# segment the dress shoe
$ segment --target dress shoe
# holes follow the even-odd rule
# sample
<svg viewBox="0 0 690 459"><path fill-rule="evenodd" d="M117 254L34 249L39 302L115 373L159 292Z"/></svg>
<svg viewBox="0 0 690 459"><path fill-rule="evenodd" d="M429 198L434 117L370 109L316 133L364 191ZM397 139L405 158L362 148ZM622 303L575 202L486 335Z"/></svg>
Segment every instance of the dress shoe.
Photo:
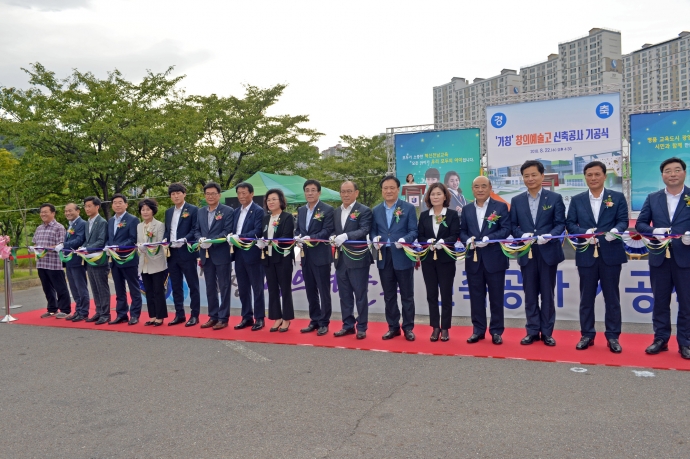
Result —
<svg viewBox="0 0 690 459"><path fill-rule="evenodd" d="M366 338L366 331L358 331L356 335L356 339L361 340Z"/></svg>
<svg viewBox="0 0 690 459"><path fill-rule="evenodd" d="M219 322L216 320L209 319L207 322L202 325L201 326L200 328L204 329L213 327L214 326Z"/></svg>
<svg viewBox="0 0 690 459"><path fill-rule="evenodd" d="M619 343L618 339L607 339L607 346L610 350L613 353L617 353L617 354L622 352L622 348Z"/></svg>
<svg viewBox="0 0 690 459"><path fill-rule="evenodd" d="M401 333L400 329L398 329L393 331L391 330L387 331L382 337L383 340L388 340L401 335Z"/></svg>
<svg viewBox="0 0 690 459"><path fill-rule="evenodd" d="M215 330L220 330L225 328L228 327L228 323L226 322L218 322L212 327L214 331Z"/></svg>
<svg viewBox="0 0 690 459"><path fill-rule="evenodd" d="M95 322L99 320L99 316L97 315L92 315L94 316L85 319L85 323L86 322L90 323Z"/></svg>
<svg viewBox="0 0 690 459"><path fill-rule="evenodd" d="M445 342L449 341L449 331L446 329L441 331L441 336L440 340L443 342Z"/></svg>
<svg viewBox="0 0 690 459"><path fill-rule="evenodd" d="M99 317L95 323L95 325L102 325L110 322L108 318L106 317Z"/></svg>
<svg viewBox="0 0 690 459"><path fill-rule="evenodd" d="M348 335L355 334L356 332L354 328L346 329L344 329L344 328L340 330L333 333L335 334L332 334L336 337L340 337Z"/></svg>
<svg viewBox="0 0 690 459"><path fill-rule="evenodd" d="M548 346L552 347L556 345L556 340L551 336L543 335L542 333L541 339L544 343L547 347Z"/></svg>
<svg viewBox="0 0 690 459"><path fill-rule="evenodd" d="M326 326L322 326L324 327L319 327L317 332L317 336L322 336L328 333L328 327Z"/></svg>
<svg viewBox="0 0 690 459"><path fill-rule="evenodd" d="M500 345L503 344L502 336L498 334L493 334L492 337L492 343L496 345Z"/></svg>
<svg viewBox="0 0 690 459"><path fill-rule="evenodd" d="M261 330L264 326L264 319L257 319L254 323L251 329L251 331L256 331Z"/></svg>
<svg viewBox="0 0 690 459"><path fill-rule="evenodd" d="M480 340L484 340L485 339L485 335L481 335L474 333L467 339L467 343L474 344L472 343L476 343Z"/></svg>
<svg viewBox="0 0 690 459"><path fill-rule="evenodd" d="M415 336L412 330L411 330L404 331L405 340L409 341L413 341L415 340Z"/></svg>
<svg viewBox="0 0 690 459"><path fill-rule="evenodd" d="M648 347L647 347L645 351L646 353L651 355L655 355L663 351L668 351L668 343L660 339L655 339L652 344Z"/></svg>
<svg viewBox="0 0 690 459"><path fill-rule="evenodd" d="M527 334L520 342L521 345L530 345L539 340L539 335L531 335Z"/></svg>
<svg viewBox="0 0 690 459"><path fill-rule="evenodd" d="M431 333L430 340L431 342L435 342L438 341L441 332L440 328L433 328L432 335Z"/></svg>
<svg viewBox="0 0 690 459"><path fill-rule="evenodd" d="M65 318L66 321L70 321L74 319L77 315L76 313L74 313L67 315Z"/></svg>
<svg viewBox="0 0 690 459"><path fill-rule="evenodd" d="M156 327L164 325L164 321L160 320L162 321L158 322L157 321L153 323L153 326Z"/></svg>
<svg viewBox="0 0 690 459"><path fill-rule="evenodd" d="M134 317L133 317L129 320L128 325L133 326L131 325L136 325L139 321L139 319Z"/></svg>
<svg viewBox="0 0 690 459"><path fill-rule="evenodd" d="M289 329L291 322L289 321L283 321L284 322L280 325L285 325L286 322L287 322L287 324L286 326L282 326L277 330L280 332L287 332Z"/></svg>
<svg viewBox="0 0 690 459"><path fill-rule="evenodd" d="M582 336L580 341L577 343L576 348L578 350L586 350L588 347L593 346L594 342L594 338L591 338L586 336Z"/></svg>
<svg viewBox="0 0 690 459"><path fill-rule="evenodd" d="M280 323L279 322L278 324L276 320L277 325L275 325L269 329L269 332L277 332L282 324L282 319Z"/></svg>
<svg viewBox="0 0 690 459"><path fill-rule="evenodd" d="M179 324L184 323L186 319L184 316L176 316L173 320L168 323L169 326L171 326Z"/></svg>
<svg viewBox="0 0 690 459"><path fill-rule="evenodd" d="M310 323L307 327L301 329L300 332L303 333L309 333L314 331L318 328L314 325Z"/></svg>
<svg viewBox="0 0 690 459"><path fill-rule="evenodd" d="M680 346L679 352L680 352L682 358L685 359L690 359L690 346Z"/></svg>
<svg viewBox="0 0 690 459"><path fill-rule="evenodd" d="M152 320L146 321L144 324L144 326L153 326L155 324L155 320L153 318Z"/></svg>
<svg viewBox="0 0 690 459"><path fill-rule="evenodd" d="M79 314L77 314L73 317L72 322L77 322L84 321L85 319L85 317Z"/></svg>
<svg viewBox="0 0 690 459"><path fill-rule="evenodd" d="M54 312L46 312L39 317L42 318L54 318L56 315L56 313Z"/></svg>
<svg viewBox="0 0 690 459"><path fill-rule="evenodd" d="M234 326L234 329L237 330L243 329L247 327L251 326L254 324L253 320L243 319L242 318L241 322Z"/></svg>
<svg viewBox="0 0 690 459"><path fill-rule="evenodd" d="M199 322L199 321L198 317L193 316L185 323L185 327L189 327L197 325Z"/></svg>
<svg viewBox="0 0 690 459"><path fill-rule="evenodd" d="M125 316L123 317L118 317L115 319L108 322L109 325L114 325L122 323L126 323L128 320L129 319Z"/></svg>

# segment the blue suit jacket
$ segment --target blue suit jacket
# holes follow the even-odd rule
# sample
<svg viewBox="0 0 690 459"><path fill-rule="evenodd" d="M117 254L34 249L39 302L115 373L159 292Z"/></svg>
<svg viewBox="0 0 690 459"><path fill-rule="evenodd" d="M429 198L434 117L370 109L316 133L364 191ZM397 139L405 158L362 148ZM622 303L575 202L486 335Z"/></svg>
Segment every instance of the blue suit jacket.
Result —
<svg viewBox="0 0 690 459"><path fill-rule="evenodd" d="M308 236L312 239L328 240L334 231L334 210L332 206L319 201L316 205L307 231L306 227L307 205L303 206L298 209L298 213L297 224L295 230L295 235ZM306 262L319 266L327 265L331 263L333 258L330 244L320 243L312 248L304 245L303 249L305 255L303 259L302 264ZM314 219L314 216L319 213L323 213L323 217L319 220Z"/></svg>
<svg viewBox="0 0 690 459"><path fill-rule="evenodd" d="M386 216L385 201L374 207L370 236L373 241L376 236L381 236L381 242L386 242L390 239L390 245L381 247L382 260L377 260L377 265L379 269L383 269L385 265L385 261L386 251L390 250L394 269L401 270L414 268L415 262L407 257L403 249L399 249L393 244L402 238L408 243L412 243L416 240L418 233L418 225L416 211L415 207L411 204L398 199L393 209L401 208L402 214L397 222L395 215L391 219L391 223L389 228Z"/></svg>
<svg viewBox="0 0 690 459"><path fill-rule="evenodd" d="M198 215L198 207L185 202L178 223L176 230L176 235L177 239L184 238L191 242L195 240L194 230L197 223ZM165 210L165 226L164 237L168 242L172 242L170 237L171 231L171 226L172 218L175 207L173 206ZM177 252L182 260L193 260L198 258L198 252L189 252L185 245ZM181 217L187 212L188 217Z"/></svg>
<svg viewBox="0 0 690 459"><path fill-rule="evenodd" d="M262 227L264 212L263 208L253 202L249 206L242 228L237 228L239 221L241 209L235 210L235 216L233 225L234 231L232 232L242 238L262 238ZM243 261L248 264L260 263L261 259L261 252L258 247L253 246L248 250L242 250L234 249L235 257L242 257Z"/></svg>
<svg viewBox="0 0 690 459"><path fill-rule="evenodd" d="M561 195L548 190L542 189L535 222L533 221L528 199L529 192L522 193L512 198L510 211L511 229L512 235L516 238L521 238L526 233L531 233L535 236L549 234L556 236L561 235L565 229L565 206ZM553 239L545 244L539 246L539 253L547 265L557 265L565 259L562 247L562 240ZM529 261L528 256L522 256L516 260L520 266L525 266Z"/></svg>
<svg viewBox="0 0 690 459"><path fill-rule="evenodd" d="M608 207L602 202L597 222L595 222L589 198L589 191L578 194L571 199L566 221L568 233L573 234L584 234L589 228L596 228L596 232L606 232L616 227L620 233L626 231L629 225L627 201L621 192L604 189L602 193L604 201L610 197L613 203L613 207ZM613 265L627 263L627 257L622 240L606 241L605 235L597 236L599 243L598 253L606 265ZM594 247L590 245L586 251L576 251L576 266L581 267L593 266L595 262L594 256Z"/></svg>
<svg viewBox="0 0 690 459"><path fill-rule="evenodd" d="M672 220L670 218L664 189L648 195L637 220L636 227L637 231L644 234L652 234L654 227L661 228L671 228L671 234L683 234L690 229L690 207L684 198L690 197L690 188L685 186ZM684 268L690 267L690 247L682 243L680 239L674 239L670 244L670 250L671 256L679 267ZM649 265L656 267L661 265L665 258L665 251L656 254L649 251Z"/></svg>
<svg viewBox="0 0 690 459"><path fill-rule="evenodd" d="M72 227L74 234L66 232L63 244L63 249L71 249L73 250L83 246L86 239L86 223L81 217L77 217L77 219L73 222ZM82 258L73 253L71 260L63 264L66 268L82 266L83 262Z"/></svg>
<svg viewBox="0 0 690 459"><path fill-rule="evenodd" d="M115 216L111 217L108 223L108 230L107 245L110 246L118 245L116 246L130 247L135 246L137 242L137 226L140 222L138 218L135 217L127 212L125 212L120 223L124 223L124 227L118 228L115 233ZM138 267L138 251L133 259L123 264L118 264L114 261L111 262L111 266L116 266L123 268Z"/></svg>
<svg viewBox="0 0 690 459"><path fill-rule="evenodd" d="M510 215L506 204L491 198L488 203L485 218L487 218L495 212L499 216L498 221L489 227L487 220L483 222L481 232L478 227L476 204L473 202L464 207L460 219L460 237L463 244L471 237L475 236L475 242L480 242L485 236L492 240L507 239L511 231ZM492 273L509 269L509 259L503 253L498 243L490 243L486 247L473 249L466 247L465 265L466 271L470 273L477 273L482 262L488 272ZM475 249L477 253L477 262L473 261Z"/></svg>
<svg viewBox="0 0 690 459"><path fill-rule="evenodd" d="M217 216L213 219L211 226L208 225L208 205L198 210L198 214L197 223L194 232L194 239L198 241L202 237L209 239L213 239L224 238L231 233L234 225L234 212L232 208L220 203L213 213ZM212 244L208 250L209 256L214 265L219 265L228 264L232 262L232 258L229 245L227 242L216 244ZM206 263L206 249L199 248L200 258L202 266Z"/></svg>
<svg viewBox="0 0 690 459"><path fill-rule="evenodd" d="M337 207L334 212L335 235L346 233L349 240L358 241L365 241L371 229L372 216L372 212L370 208L356 201L346 219L344 228L342 225L342 206ZM371 254L369 250L357 260L350 258L338 247L339 254L338 258L334 260L334 265L337 269L342 263L347 268L368 268L372 263ZM361 250L361 247L356 246L354 247L350 244L343 244L343 246L348 247L352 250ZM356 212L360 213L355 219L351 218L352 213Z"/></svg>

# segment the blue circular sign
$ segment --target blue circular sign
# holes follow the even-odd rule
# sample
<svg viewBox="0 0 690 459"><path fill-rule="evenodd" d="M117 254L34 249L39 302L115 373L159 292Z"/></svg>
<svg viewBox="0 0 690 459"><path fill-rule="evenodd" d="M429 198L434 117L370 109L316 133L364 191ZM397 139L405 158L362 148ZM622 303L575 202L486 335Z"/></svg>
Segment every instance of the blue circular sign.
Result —
<svg viewBox="0 0 690 459"><path fill-rule="evenodd" d="M514 93L517 94L519 93L519 91L518 87L514 87L513 90Z"/></svg>
<svg viewBox="0 0 690 459"><path fill-rule="evenodd" d="M613 114L614 110L613 106L611 103L607 102L601 102L596 108L596 114L599 118L604 119L608 118Z"/></svg>
<svg viewBox="0 0 690 459"><path fill-rule="evenodd" d="M611 60L611 65L612 69L616 69L617 67L617 62L614 58L614 60Z"/></svg>
<svg viewBox="0 0 690 459"><path fill-rule="evenodd" d="M506 125L507 120L506 115L502 113L498 112L491 116L491 125L495 128L501 128Z"/></svg>

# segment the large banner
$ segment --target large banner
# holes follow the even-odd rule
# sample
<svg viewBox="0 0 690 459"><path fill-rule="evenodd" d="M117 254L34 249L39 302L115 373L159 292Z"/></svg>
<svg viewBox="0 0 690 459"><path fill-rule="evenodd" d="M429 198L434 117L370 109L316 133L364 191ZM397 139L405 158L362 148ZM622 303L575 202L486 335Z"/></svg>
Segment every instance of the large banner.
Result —
<svg viewBox="0 0 690 459"><path fill-rule="evenodd" d="M471 189L471 183L480 173L481 164L480 157L480 129L465 129L463 130L431 131L409 134L399 134L395 136L396 166L396 174L402 185L406 185L406 177L411 173L414 177L414 183L428 185L437 182L443 182L449 187L452 197L451 208L463 207L467 201L473 200ZM425 209L424 205L420 202L420 208Z"/></svg>
<svg viewBox="0 0 690 459"><path fill-rule="evenodd" d="M630 121L630 158L632 173L632 210L639 211L649 193L656 191L664 187L659 167L662 161L673 156L683 159L686 163L690 163L690 110L630 115Z"/></svg>
<svg viewBox="0 0 690 459"><path fill-rule="evenodd" d="M487 107L487 147L489 174L495 192L507 201L517 194L526 190L521 178L520 167L524 161L532 159L541 161L545 167L545 180L553 190L563 195L567 207L572 196L587 190L583 172L584 166L594 160L602 161L607 167L606 187L618 191L622 189L621 118L619 93Z"/></svg>

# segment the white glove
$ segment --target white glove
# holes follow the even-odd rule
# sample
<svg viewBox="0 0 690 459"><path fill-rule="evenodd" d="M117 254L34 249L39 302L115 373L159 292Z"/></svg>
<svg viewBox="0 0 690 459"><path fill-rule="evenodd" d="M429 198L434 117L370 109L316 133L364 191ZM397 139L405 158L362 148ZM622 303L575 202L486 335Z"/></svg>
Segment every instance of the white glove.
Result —
<svg viewBox="0 0 690 459"><path fill-rule="evenodd" d="M435 241L435 239L431 238L427 240L427 244L433 245L433 244Z"/></svg>
<svg viewBox="0 0 690 459"><path fill-rule="evenodd" d="M464 245L459 240L454 244L454 248L458 251L464 248Z"/></svg>
<svg viewBox="0 0 690 459"><path fill-rule="evenodd" d="M585 234L594 234L594 233L596 230L596 228L591 228L587 230ZM589 243L592 244L596 243L596 239L595 237L591 237L590 239L589 237Z"/></svg>
<svg viewBox="0 0 690 459"><path fill-rule="evenodd" d="M337 247L339 247L346 241L348 237L346 233L343 233L335 237L334 241Z"/></svg>
<svg viewBox="0 0 690 459"><path fill-rule="evenodd" d="M543 235L537 236L537 243L538 245L542 245L547 243L551 240L544 237L549 237L549 238L553 235L549 234L545 234Z"/></svg>
<svg viewBox="0 0 690 459"><path fill-rule="evenodd" d="M610 242L615 240L616 239L615 234L617 234L620 232L616 229L618 228L613 228L608 232L606 233L605 237L606 241Z"/></svg>
<svg viewBox="0 0 690 459"><path fill-rule="evenodd" d="M56 251L54 252L59 252L64 248L64 244L60 243L61 244L56 245L54 249Z"/></svg>
<svg viewBox="0 0 690 459"><path fill-rule="evenodd" d="M267 247L268 243L268 242L263 239L257 239L255 245L261 250L262 250Z"/></svg>
<svg viewBox="0 0 690 459"><path fill-rule="evenodd" d="M372 242L375 244L376 244L377 249L379 249L381 248L383 244L380 243L381 237L382 236L375 236Z"/></svg>
<svg viewBox="0 0 690 459"><path fill-rule="evenodd" d="M682 243L685 245L690 245L690 231L686 231L682 237L681 238Z"/></svg>
<svg viewBox="0 0 690 459"><path fill-rule="evenodd" d="M86 248L82 246L83 247L79 247L77 250L77 252L86 252L87 250Z"/></svg>
<svg viewBox="0 0 690 459"><path fill-rule="evenodd" d="M444 241L443 239L439 239L434 246L436 250L443 250L444 245Z"/></svg>
<svg viewBox="0 0 690 459"><path fill-rule="evenodd" d="M653 233L653 234L658 236L655 238L660 242L664 242L667 238L665 237L660 236L663 235L670 233L671 229L672 228L654 228Z"/></svg>
<svg viewBox="0 0 690 459"><path fill-rule="evenodd" d="M474 242L475 237L470 237L466 242L466 244L464 244L468 247L472 247L471 246Z"/></svg>
<svg viewBox="0 0 690 459"><path fill-rule="evenodd" d="M136 245L138 252L143 254L145 250L145 246L144 245L140 243L136 243Z"/></svg>
<svg viewBox="0 0 690 459"><path fill-rule="evenodd" d="M238 235L234 234L230 234L229 236L228 234L228 242L230 242L230 238L231 239L238 243L240 242L240 239Z"/></svg>
<svg viewBox="0 0 690 459"><path fill-rule="evenodd" d="M303 236L305 237L301 237L301 241L303 242L311 239L310 236Z"/></svg>
<svg viewBox="0 0 690 459"><path fill-rule="evenodd" d="M404 238L400 238L395 244L396 248L400 249L404 248L403 247L402 243L406 243L405 239Z"/></svg>
<svg viewBox="0 0 690 459"><path fill-rule="evenodd" d="M28 253L35 253L35 247L33 246L28 246Z"/></svg>
<svg viewBox="0 0 690 459"><path fill-rule="evenodd" d="M416 239L413 244L413 247L417 249L422 249L422 247Z"/></svg>
<svg viewBox="0 0 690 459"><path fill-rule="evenodd" d="M523 236L522 234L521 239L532 238L534 237L533 233L523 233Z"/></svg>
<svg viewBox="0 0 690 459"><path fill-rule="evenodd" d="M172 248L181 248L186 243L186 239L184 238L180 239L178 239L172 242L171 245Z"/></svg>
<svg viewBox="0 0 690 459"><path fill-rule="evenodd" d="M488 236L484 236L481 242L476 243L476 246L482 248L487 246L489 242L485 242L489 240Z"/></svg>
<svg viewBox="0 0 690 459"><path fill-rule="evenodd" d="M202 249L206 249L210 248L212 244L209 242L205 242L209 240L208 239L203 237L199 239L199 245Z"/></svg>
<svg viewBox="0 0 690 459"><path fill-rule="evenodd" d="M105 249L118 250L119 248L119 246L115 245L111 245L113 246L106 246Z"/></svg>

